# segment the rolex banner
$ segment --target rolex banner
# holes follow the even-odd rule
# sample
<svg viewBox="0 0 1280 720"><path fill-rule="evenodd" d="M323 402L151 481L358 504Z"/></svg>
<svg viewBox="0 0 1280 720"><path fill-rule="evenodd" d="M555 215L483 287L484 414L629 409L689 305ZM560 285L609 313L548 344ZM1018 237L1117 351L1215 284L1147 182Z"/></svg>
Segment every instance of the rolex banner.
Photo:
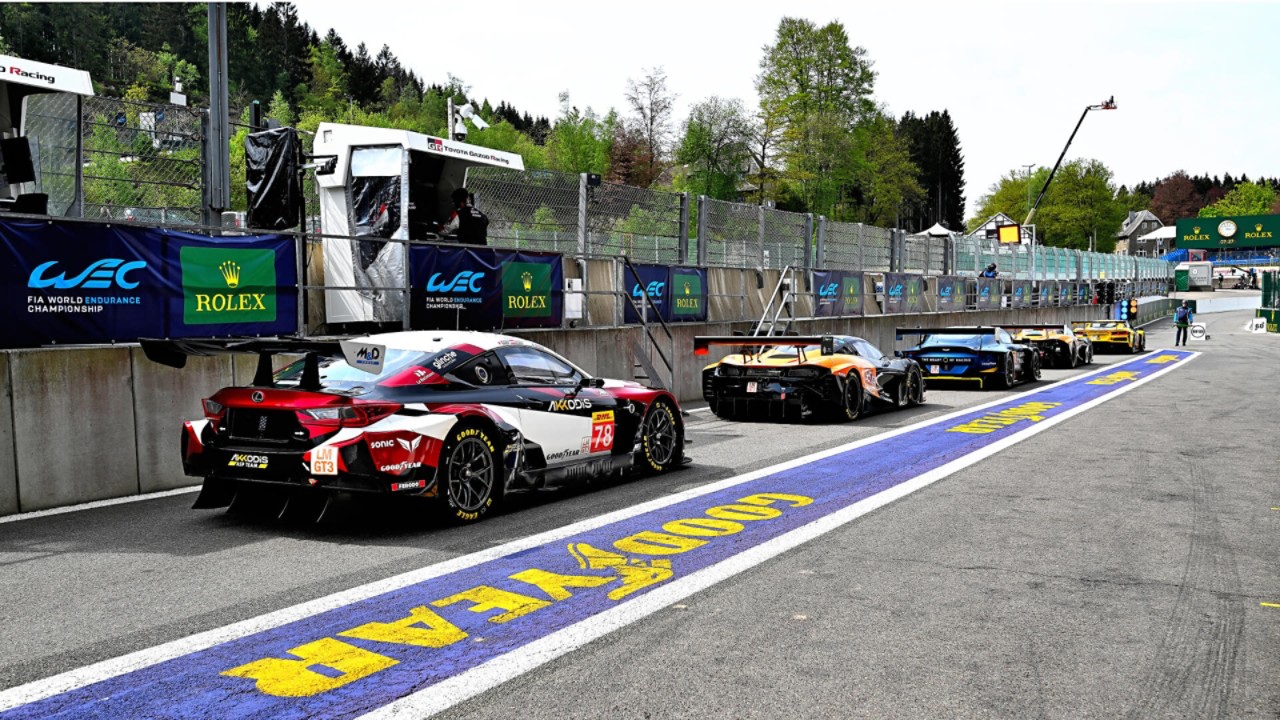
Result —
<svg viewBox="0 0 1280 720"><path fill-rule="evenodd" d="M813 290L815 297L815 317L859 316L863 315L863 300L864 275L860 272L814 270L813 275Z"/></svg>
<svg viewBox="0 0 1280 720"><path fill-rule="evenodd" d="M670 322L707 321L707 281L705 269L692 267L673 267L662 265L634 264L635 274L623 267L623 287L628 288L632 302L624 302L624 323L638 323L640 319L635 306L644 309L650 322L658 321L653 314L655 306L662 321ZM650 298L651 306L644 298L646 294Z"/></svg>
<svg viewBox="0 0 1280 720"><path fill-rule="evenodd" d="M278 335L297 332L297 277L294 239L274 235L215 237L123 225L59 222L39 223L0 221L0 244L5 255L2 299L8 320L0 331L0 346L11 348L53 345L134 342L142 338Z"/></svg>
<svg viewBox="0 0 1280 720"><path fill-rule="evenodd" d="M509 328L560 327L563 316L563 267L561 254L417 244L410 249L411 327L415 329L463 329L487 331Z"/></svg>
<svg viewBox="0 0 1280 720"><path fill-rule="evenodd" d="M911 313L922 312L926 309L923 298L924 280L923 276L894 273L885 273L884 278L885 313Z"/></svg>

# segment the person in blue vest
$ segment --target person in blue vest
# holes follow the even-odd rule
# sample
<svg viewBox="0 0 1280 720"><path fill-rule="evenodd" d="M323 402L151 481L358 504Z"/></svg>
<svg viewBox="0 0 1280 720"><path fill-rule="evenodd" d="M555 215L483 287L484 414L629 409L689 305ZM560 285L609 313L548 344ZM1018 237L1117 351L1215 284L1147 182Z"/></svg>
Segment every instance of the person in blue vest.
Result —
<svg viewBox="0 0 1280 720"><path fill-rule="evenodd" d="M1193 313L1186 300L1183 300L1180 307L1175 310L1174 322L1176 327L1175 346L1187 344L1188 329L1193 320Z"/></svg>
<svg viewBox="0 0 1280 720"><path fill-rule="evenodd" d="M997 263L990 263L987 267L980 275L980 277L985 278L995 278L998 276L997 267Z"/></svg>

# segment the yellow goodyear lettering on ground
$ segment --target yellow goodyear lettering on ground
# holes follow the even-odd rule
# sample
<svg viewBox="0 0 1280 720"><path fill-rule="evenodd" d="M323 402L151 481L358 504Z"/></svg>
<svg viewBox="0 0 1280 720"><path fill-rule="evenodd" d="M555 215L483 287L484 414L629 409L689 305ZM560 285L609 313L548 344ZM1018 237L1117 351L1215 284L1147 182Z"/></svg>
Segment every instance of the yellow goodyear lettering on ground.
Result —
<svg viewBox="0 0 1280 720"><path fill-rule="evenodd" d="M1157 356L1146 361L1149 364L1164 364L1177 361L1181 358L1179 355L1165 354Z"/></svg>
<svg viewBox="0 0 1280 720"><path fill-rule="evenodd" d="M255 679L257 689L264 694L286 697L306 697L332 690L397 664L397 660L330 638L324 638L286 651L300 659L266 658L222 672L227 676ZM341 673L336 678L309 669L315 666L322 666Z"/></svg>
<svg viewBox="0 0 1280 720"><path fill-rule="evenodd" d="M1036 423L1045 419L1043 413L1059 406L1063 403L1053 402L1030 402L993 413L989 413L970 421L947 429L947 432L956 432L974 434L987 434L1004 428L1022 421Z"/></svg>
<svg viewBox="0 0 1280 720"><path fill-rule="evenodd" d="M780 517L786 509L813 504L812 497L778 493L757 493L728 504L707 508L704 517L678 519L662 524L662 532L644 530L613 542L614 550L604 550L583 542L568 544L568 552L582 570L597 574L564 574L533 567L510 575L509 579L540 591L548 600L483 584L429 603L434 608L463 608L478 615L500 609L487 622L501 625L573 597L575 592L608 586L607 598L616 602L638 591L669 580L675 574L668 556L689 552L725 536L742 532L748 523ZM323 638L286 651L298 659L264 658L225 671L221 674L254 680L258 691L272 696L303 697L327 692L398 664L396 660L333 638ZM468 633L426 605L411 608L405 617L383 622L370 622L335 634L341 637L397 645L440 649L467 639ZM328 673L311 669L318 667L328 668ZM660 556L653 560L636 555Z"/></svg>
<svg viewBox="0 0 1280 720"><path fill-rule="evenodd" d="M1119 371L1087 382L1090 385L1115 385L1127 381L1133 381L1142 374L1140 372L1130 371Z"/></svg>

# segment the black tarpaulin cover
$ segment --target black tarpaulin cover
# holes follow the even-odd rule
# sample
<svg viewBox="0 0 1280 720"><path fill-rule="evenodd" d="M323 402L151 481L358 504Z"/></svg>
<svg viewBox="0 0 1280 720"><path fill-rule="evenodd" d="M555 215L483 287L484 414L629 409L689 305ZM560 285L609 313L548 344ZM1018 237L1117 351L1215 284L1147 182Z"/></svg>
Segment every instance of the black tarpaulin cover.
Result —
<svg viewBox="0 0 1280 720"><path fill-rule="evenodd" d="M246 181L248 200L247 225L252 228L282 230L297 227L301 211L301 191L298 173L298 141L295 129L286 127L247 134L245 143Z"/></svg>

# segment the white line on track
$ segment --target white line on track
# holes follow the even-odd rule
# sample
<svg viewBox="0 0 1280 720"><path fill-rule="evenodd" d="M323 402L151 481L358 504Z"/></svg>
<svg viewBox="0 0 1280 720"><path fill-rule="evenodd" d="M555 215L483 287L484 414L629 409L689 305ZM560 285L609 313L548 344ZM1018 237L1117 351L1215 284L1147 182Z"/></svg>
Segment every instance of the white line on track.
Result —
<svg viewBox="0 0 1280 720"><path fill-rule="evenodd" d="M96 501L63 507L22 513L0 517L0 524L15 522L117 505L145 501L200 491L200 485L186 487L132 496Z"/></svg>
<svg viewBox="0 0 1280 720"><path fill-rule="evenodd" d="M496 559L796 467L1030 395L1115 369L1112 364L1044 386L1013 394L890 431L558 528L440 563L76 669L0 692L0 712L177 658ZM1083 405L1043 421L983 449L681 579L672 582L612 610L608 610L378 710L372 717L418 717L447 708L579 647L604 634L645 617L668 604L743 571L1028 437L1179 367L1200 355L1196 354ZM1135 361L1160 351L1134 356Z"/></svg>

